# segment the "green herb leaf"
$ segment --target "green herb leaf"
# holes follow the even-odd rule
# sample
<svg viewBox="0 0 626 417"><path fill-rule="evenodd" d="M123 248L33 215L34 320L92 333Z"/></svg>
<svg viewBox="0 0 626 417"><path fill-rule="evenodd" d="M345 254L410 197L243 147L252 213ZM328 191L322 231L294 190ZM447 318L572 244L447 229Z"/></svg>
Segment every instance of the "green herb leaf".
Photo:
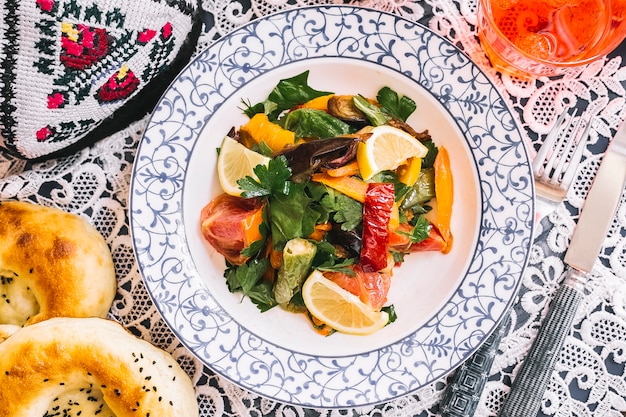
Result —
<svg viewBox="0 0 626 417"><path fill-rule="evenodd" d="M336 258L336 262L330 262L321 265L316 268L321 271L334 272L340 272L350 276L356 276L354 270L350 267L355 264L355 258Z"/></svg>
<svg viewBox="0 0 626 417"><path fill-rule="evenodd" d="M308 85L308 79L309 71L306 71L293 77L279 81L265 101L252 106L248 105L244 112L248 117L252 117L256 113L264 112L271 121L276 121L281 113L285 110L295 107L317 97L332 94L331 92L318 91L312 88Z"/></svg>
<svg viewBox="0 0 626 417"><path fill-rule="evenodd" d="M384 87L377 93L377 101L387 113L405 122L411 114L416 110L416 104L412 99L406 96L399 97L395 91L388 87Z"/></svg>
<svg viewBox="0 0 626 417"><path fill-rule="evenodd" d="M326 208L322 202L324 198L327 194L327 188L325 185L315 182L310 182L306 184L306 190L307 194L311 196L311 200L310 207L314 210L320 214L317 221L319 223L326 223L330 220L330 216L332 212Z"/></svg>
<svg viewBox="0 0 626 417"><path fill-rule="evenodd" d="M369 182L383 182L390 183L394 184L394 200L397 202L401 201L405 196L411 189L411 187L401 182L398 177L394 172L390 171L383 171L373 175Z"/></svg>
<svg viewBox="0 0 626 417"><path fill-rule="evenodd" d="M428 148L427 154L422 160L422 169L427 168L433 168L435 159L438 153L438 149L432 140L428 140L421 143Z"/></svg>
<svg viewBox="0 0 626 417"><path fill-rule="evenodd" d="M428 238L431 228L432 227L430 223L425 217L424 214L416 217L414 221L415 223L412 229L409 233L401 231L398 232L409 237L411 243L418 243Z"/></svg>
<svg viewBox="0 0 626 417"><path fill-rule="evenodd" d="M257 307L262 313L268 310L277 305L277 303L273 297L272 290L272 285L270 282L262 281L254 286L249 290L248 295L251 300Z"/></svg>
<svg viewBox="0 0 626 417"><path fill-rule="evenodd" d="M252 288L261 280L263 275L269 266L269 260L264 258L262 259L254 259L238 267L236 271L236 277L241 287L244 296L248 295Z"/></svg>
<svg viewBox="0 0 626 417"><path fill-rule="evenodd" d="M296 138L309 138L328 139L355 132L357 130L350 125L324 111L315 109L301 108L289 112L280 122L283 128L294 132Z"/></svg>
<svg viewBox="0 0 626 417"><path fill-rule="evenodd" d="M312 268L324 271L341 272L351 276L355 275L354 270L350 267L356 263L356 259L352 258L340 258L336 256L336 249L332 244L326 241L319 242L314 242L317 246L316 256L314 257Z"/></svg>
<svg viewBox="0 0 626 417"><path fill-rule="evenodd" d="M391 254L395 263L400 264L404 262L404 258L405 254L403 252L391 251L390 252Z"/></svg>
<svg viewBox="0 0 626 417"><path fill-rule="evenodd" d="M393 305L389 305L391 306L385 306L380 310L387 312L389 317L388 324L395 322L397 319L397 314Z"/></svg>
<svg viewBox="0 0 626 417"><path fill-rule="evenodd" d="M331 213L334 221L341 224L341 228L346 231L353 230L362 223L363 204L349 197L342 193L336 191L329 187L326 187L327 195L323 197L320 202L322 207L329 213Z"/></svg>
<svg viewBox="0 0 626 417"><path fill-rule="evenodd" d="M363 204L347 196L340 193L336 193L335 200L335 213L333 217L334 222L341 224L341 229L347 231L353 230L363 222Z"/></svg>
<svg viewBox="0 0 626 417"><path fill-rule="evenodd" d="M271 160L267 166L261 164L256 166L254 172L258 178L258 181L250 176L237 180L237 183L243 191L241 195L245 198L261 197L279 194L288 195L291 187L293 183L287 180L291 177L291 171L288 165L287 159L282 155Z"/></svg>
<svg viewBox="0 0 626 417"><path fill-rule="evenodd" d="M385 113L383 109L373 104L368 100L364 97L360 95L353 96L353 102L356 108L363 112L367 118L373 126L378 126L385 125L391 118L391 116Z"/></svg>
<svg viewBox="0 0 626 417"><path fill-rule="evenodd" d="M310 206L311 199L305 191L305 183L297 184L292 183L289 194L274 194L269 201L269 206L271 222L271 230L274 247L278 250L282 250L286 242L294 238L309 236L314 230L316 222L320 215L315 209Z"/></svg>
<svg viewBox="0 0 626 417"><path fill-rule="evenodd" d="M242 292L244 297L247 296L261 311L265 311L277 304L273 297L271 284L263 280L263 275L269 266L269 259L254 259L245 264L239 266L229 265L224 274L226 278L228 289L233 293Z"/></svg>

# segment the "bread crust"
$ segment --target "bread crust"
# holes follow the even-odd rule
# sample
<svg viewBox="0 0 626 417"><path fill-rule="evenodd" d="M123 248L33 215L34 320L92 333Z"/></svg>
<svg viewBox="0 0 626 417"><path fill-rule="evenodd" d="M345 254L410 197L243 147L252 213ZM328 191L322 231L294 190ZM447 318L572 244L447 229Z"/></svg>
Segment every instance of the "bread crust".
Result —
<svg viewBox="0 0 626 417"><path fill-rule="evenodd" d="M198 417L198 404L191 380L170 354L133 335L119 324L111 320L99 318L54 318L32 325L21 328L0 344L0 416L27 417L44 415L67 392L81 389L97 392L111 412L118 417L172 417L177 416ZM90 405L72 403L72 415L89 415L81 409Z"/></svg>
<svg viewBox="0 0 626 417"><path fill-rule="evenodd" d="M68 213L58 209L25 202L0 202L0 278L3 282L0 288L0 324L29 325L54 317L106 317L115 296L117 285L111 253L102 235L87 221L75 214Z"/></svg>

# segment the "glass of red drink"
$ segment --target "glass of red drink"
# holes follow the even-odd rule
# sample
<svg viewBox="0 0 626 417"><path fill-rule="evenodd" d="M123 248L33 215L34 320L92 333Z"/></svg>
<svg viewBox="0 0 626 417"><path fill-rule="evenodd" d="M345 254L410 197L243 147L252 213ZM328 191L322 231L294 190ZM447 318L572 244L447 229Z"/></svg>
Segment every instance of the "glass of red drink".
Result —
<svg viewBox="0 0 626 417"><path fill-rule="evenodd" d="M587 64L605 56L619 45L626 36L626 0L479 0L478 15L478 34L482 45L493 66L500 71L526 78L537 76L555 76L563 74L567 68Z"/></svg>

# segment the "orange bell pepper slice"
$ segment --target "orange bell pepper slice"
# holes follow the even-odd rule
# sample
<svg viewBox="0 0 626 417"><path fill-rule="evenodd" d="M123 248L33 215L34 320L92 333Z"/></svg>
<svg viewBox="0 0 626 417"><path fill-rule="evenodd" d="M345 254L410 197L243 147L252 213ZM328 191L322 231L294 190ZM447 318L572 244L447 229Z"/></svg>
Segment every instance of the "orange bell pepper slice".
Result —
<svg viewBox="0 0 626 417"><path fill-rule="evenodd" d="M451 170L448 150L444 147L440 146L437 156L434 163L435 181L435 191L437 203L437 227L446 244L441 253L447 253L452 249L453 237L450 227L453 202L453 178Z"/></svg>
<svg viewBox="0 0 626 417"><path fill-rule="evenodd" d="M360 170L359 171L359 166L356 160L352 162L337 168L328 169L324 172L330 176L334 177L353 176L359 174Z"/></svg>
<svg viewBox="0 0 626 417"><path fill-rule="evenodd" d="M328 111L328 102L330 98L334 96L334 94L329 94L312 99L298 107L300 108L317 109L315 110Z"/></svg>
<svg viewBox="0 0 626 417"><path fill-rule="evenodd" d="M335 177L331 176L326 173L316 173L312 175L312 181L319 182L342 193L355 200L364 203L366 194L369 184L353 176L347 176Z"/></svg>
<svg viewBox="0 0 626 417"><path fill-rule="evenodd" d="M275 153L279 152L288 145L293 145L295 142L295 133L288 130L284 129L279 125L270 121L265 113L257 113L244 125L240 127L240 132L247 147L251 147L248 139L251 139L254 143L259 144L263 142Z"/></svg>

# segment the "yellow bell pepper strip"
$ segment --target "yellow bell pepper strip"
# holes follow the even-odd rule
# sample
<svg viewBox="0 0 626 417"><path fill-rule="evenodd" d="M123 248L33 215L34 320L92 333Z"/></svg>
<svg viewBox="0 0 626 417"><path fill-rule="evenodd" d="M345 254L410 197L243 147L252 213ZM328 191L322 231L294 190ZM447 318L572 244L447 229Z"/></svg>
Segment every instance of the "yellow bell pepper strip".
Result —
<svg viewBox="0 0 626 417"><path fill-rule="evenodd" d="M391 183L369 183L365 198L363 213L363 219L362 246L360 258L360 264L364 272L374 272L382 270L387 267L388 261L389 223L394 201L394 185Z"/></svg>
<svg viewBox="0 0 626 417"><path fill-rule="evenodd" d="M435 177L435 191L437 203L437 228L446 244L441 253L448 253L452 248L453 240L453 236L450 229L451 218L453 202L453 179L450 164L449 155L445 147L440 146L437 156L434 163Z"/></svg>
<svg viewBox="0 0 626 417"><path fill-rule="evenodd" d="M240 135L245 145L251 148L251 142L258 144L264 143L275 153L279 152L288 145L293 145L295 142L295 133L285 129L269 120L266 114L262 113L257 113L244 125L240 129Z"/></svg>
<svg viewBox="0 0 626 417"><path fill-rule="evenodd" d="M318 182L336 190L359 202L364 203L367 190L368 184L360 179L352 176L332 177L326 173L316 173L312 175L312 181Z"/></svg>
<svg viewBox="0 0 626 417"><path fill-rule="evenodd" d="M320 96L310 100L297 108L308 108L326 111L328 110L328 102L330 98L334 96L334 94L330 94L328 95Z"/></svg>
<svg viewBox="0 0 626 417"><path fill-rule="evenodd" d="M422 159L414 157L408 159L406 164L404 164L397 169L399 181L404 184L409 186L413 186L416 182L419 176L421 169L422 163Z"/></svg>

